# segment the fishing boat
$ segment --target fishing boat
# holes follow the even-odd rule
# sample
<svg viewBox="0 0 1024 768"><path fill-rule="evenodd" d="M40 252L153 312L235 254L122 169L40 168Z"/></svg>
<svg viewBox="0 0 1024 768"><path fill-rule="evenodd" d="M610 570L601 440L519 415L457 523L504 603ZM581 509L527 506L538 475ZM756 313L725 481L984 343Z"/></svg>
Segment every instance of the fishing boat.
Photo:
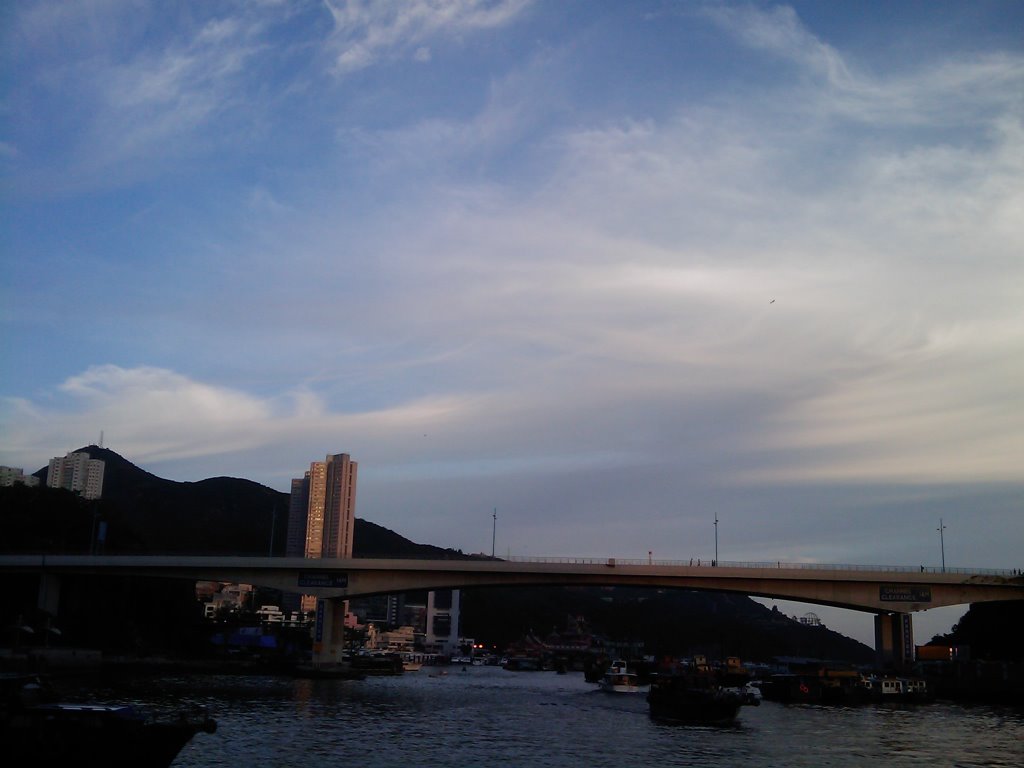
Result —
<svg viewBox="0 0 1024 768"><path fill-rule="evenodd" d="M611 663L598 683L600 690L610 693L640 693L642 689L638 675L629 669L627 662L620 660L616 660Z"/></svg>
<svg viewBox="0 0 1024 768"><path fill-rule="evenodd" d="M853 705L874 702L911 702L926 701L931 698L925 679L877 674L864 674L854 669L830 668L823 666L811 666L793 672L770 675L763 683L763 694L766 699L787 703L804 703Z"/></svg>
<svg viewBox="0 0 1024 768"><path fill-rule="evenodd" d="M653 719L701 725L728 725L735 721L742 706L748 702L743 693L735 687L723 685L719 674L707 664L703 657L696 657L688 662L674 664L657 672L653 678L647 696L650 715Z"/></svg>
<svg viewBox="0 0 1024 768"><path fill-rule="evenodd" d="M158 716L130 705L99 703L79 703L58 700L56 692L44 679L34 675L4 676L0 686L4 690L0 715L0 735L5 763L14 766L66 767L86 761L109 768L167 768L196 734L216 732L216 722L202 709L182 710L169 715Z"/></svg>

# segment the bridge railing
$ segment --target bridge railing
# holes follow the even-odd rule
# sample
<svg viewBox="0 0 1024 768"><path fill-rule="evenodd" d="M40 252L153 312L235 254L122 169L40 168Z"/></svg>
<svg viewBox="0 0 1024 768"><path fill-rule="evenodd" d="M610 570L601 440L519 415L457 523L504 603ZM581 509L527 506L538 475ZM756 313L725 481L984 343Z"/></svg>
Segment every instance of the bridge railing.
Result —
<svg viewBox="0 0 1024 768"><path fill-rule="evenodd" d="M902 573L940 573L964 575L985 575L1008 576L1021 575L1021 571L1009 569L990 569L953 567L876 565L854 564L833 564L802 562L772 561L718 561L701 559L681 560L673 560L650 558L624 558L521 556L510 556L501 559L513 562L533 563L607 565L639 565L711 567L747 568L756 569L792 569L854 571L880 571Z"/></svg>

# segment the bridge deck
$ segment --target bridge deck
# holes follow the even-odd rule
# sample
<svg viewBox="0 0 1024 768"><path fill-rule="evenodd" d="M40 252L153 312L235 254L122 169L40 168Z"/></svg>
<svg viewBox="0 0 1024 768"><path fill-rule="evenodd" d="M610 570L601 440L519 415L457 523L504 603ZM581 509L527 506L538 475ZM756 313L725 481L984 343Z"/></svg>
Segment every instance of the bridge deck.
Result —
<svg viewBox="0 0 1024 768"><path fill-rule="evenodd" d="M342 598L420 590L518 585L577 586L624 586L724 591L877 612L912 612L938 607L988 601L1024 599L1024 576L1009 570L943 569L906 566L876 566L770 562L745 563L721 562L716 564L681 561L566 557L445 560L407 559L307 559L303 558L45 555L0 555L0 571L61 573L128 574L252 584L327 598Z"/></svg>

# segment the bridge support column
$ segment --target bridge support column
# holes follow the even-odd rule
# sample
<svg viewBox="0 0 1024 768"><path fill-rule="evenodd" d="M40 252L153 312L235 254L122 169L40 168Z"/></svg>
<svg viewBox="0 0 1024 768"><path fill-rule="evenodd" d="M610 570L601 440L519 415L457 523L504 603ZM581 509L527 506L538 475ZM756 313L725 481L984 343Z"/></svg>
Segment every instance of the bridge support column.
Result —
<svg viewBox="0 0 1024 768"><path fill-rule="evenodd" d="M40 573L37 601L37 607L51 616L56 618L59 608L61 583L58 575L45 572Z"/></svg>
<svg viewBox="0 0 1024 768"><path fill-rule="evenodd" d="M317 602L313 644L313 662L316 666L338 664L343 661L344 639L344 624L347 601L343 599L333 599L319 598Z"/></svg>
<svg viewBox="0 0 1024 768"><path fill-rule="evenodd" d="M914 645L911 613L887 613L876 615L874 619L876 659L879 667L888 668L903 669L910 666L914 660Z"/></svg>

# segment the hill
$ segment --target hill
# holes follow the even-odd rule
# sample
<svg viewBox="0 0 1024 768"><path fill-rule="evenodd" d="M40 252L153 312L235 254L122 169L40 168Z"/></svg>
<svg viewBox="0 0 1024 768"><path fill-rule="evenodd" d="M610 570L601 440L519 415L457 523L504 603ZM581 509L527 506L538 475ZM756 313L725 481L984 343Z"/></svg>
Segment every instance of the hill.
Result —
<svg viewBox="0 0 1024 768"><path fill-rule="evenodd" d="M555 634L571 623L567 618L581 615L596 632L623 641L642 641L646 653L662 656L704 654L717 659L736 654L746 660L763 661L784 656L826 659L867 665L875 661L874 649L823 626L808 626L776 610L767 608L744 595L685 590L612 587L516 588L465 589L462 600L464 635L478 639L484 638L503 646L524 636L544 637Z"/></svg>
<svg viewBox="0 0 1024 768"><path fill-rule="evenodd" d="M1017 601L972 604L969 610L947 634L936 636L928 645L953 646L968 646L972 658L990 661L1024 662L1024 602Z"/></svg>
<svg viewBox="0 0 1024 768"><path fill-rule="evenodd" d="M289 495L243 478L216 477L194 482L170 481L146 472L112 450L91 445L77 450L105 462L102 500L80 504L88 510L84 525L70 523L68 505L74 505L71 493L60 505L64 512L57 525L34 526L46 532L35 544L52 543L51 551L89 552L93 518L107 523L103 551L109 554L176 554L189 555L284 556L285 550ZM357 518L354 535L354 555L358 557L399 556L460 557L456 550L415 543L379 525ZM21 489L24 499L3 505L13 514L18 507L38 510L49 507L27 497L48 495L45 488ZM73 539L62 535L57 542L51 534L71 528L76 533ZM48 470L44 467L33 474L44 482ZM16 548L28 552L32 546Z"/></svg>
<svg viewBox="0 0 1024 768"><path fill-rule="evenodd" d="M89 502L63 490L18 486L0 489L0 524L8 533L0 547L4 551L89 552L99 522L106 523L107 533L101 549L107 554L284 555L288 495L245 479L217 477L195 482L175 482L149 474L109 449L89 445L79 450L105 462L103 500ZM603 633L616 638L642 638L649 649L669 653L703 649L710 653L740 654L750 659L788 654L869 663L875 654L871 648L824 627L809 627L741 595L675 590L564 587L560 588L498 588L463 591L463 634L502 646L529 633L545 634L564 625L566 617L582 615ZM356 518L353 550L356 557L418 556L436 558L468 558L457 550L415 543L382 526ZM45 479L46 468L34 474Z"/></svg>

